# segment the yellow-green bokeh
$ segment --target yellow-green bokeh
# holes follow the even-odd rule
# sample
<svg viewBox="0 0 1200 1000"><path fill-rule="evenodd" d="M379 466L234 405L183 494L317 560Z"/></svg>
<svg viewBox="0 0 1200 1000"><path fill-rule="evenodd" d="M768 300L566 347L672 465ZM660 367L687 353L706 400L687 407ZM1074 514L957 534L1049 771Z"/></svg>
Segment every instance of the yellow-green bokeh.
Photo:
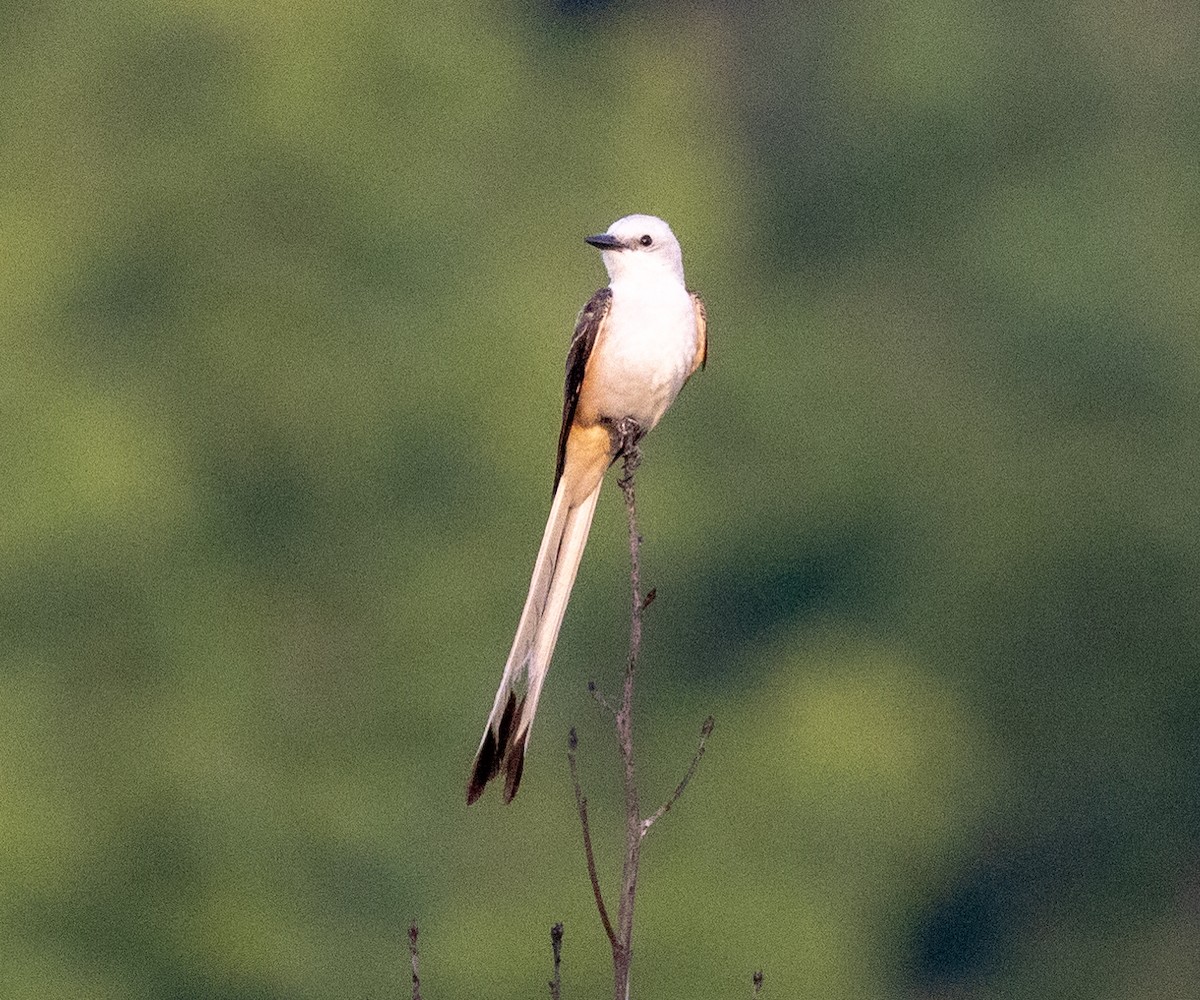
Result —
<svg viewBox="0 0 1200 1000"><path fill-rule="evenodd" d="M1200 720L1200 406L1197 75L1200 16L1186 4L868 3L775 7L636 2L355 5L114 2L76 7L29 3L0 17L0 995L16 997L265 999L409 995L405 929L420 922L427 997L530 997L546 990L549 925L565 922L564 996L605 995L610 963L587 883L562 749L576 725L605 886L618 877L620 800L611 735L584 682L615 690L626 644L627 548L616 490L603 497L515 804L463 804L464 777L514 628L549 498L563 359L576 310L605 277L584 236L635 210L668 218L711 313L711 362L648 441L639 485L649 610L637 712L643 798L655 804L674 788L709 712L718 722L696 781L646 842L637 927L636 996L743 997L761 967L771 996L1159 996L1191 980Z"/></svg>

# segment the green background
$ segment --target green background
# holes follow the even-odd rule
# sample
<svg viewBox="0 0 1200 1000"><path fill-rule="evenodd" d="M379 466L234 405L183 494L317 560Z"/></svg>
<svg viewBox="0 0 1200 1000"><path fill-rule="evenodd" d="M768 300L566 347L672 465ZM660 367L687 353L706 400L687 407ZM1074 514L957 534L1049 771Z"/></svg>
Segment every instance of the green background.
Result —
<svg viewBox="0 0 1200 1000"><path fill-rule="evenodd" d="M564 754L567 728L576 724L606 886L616 884L621 803L613 739L585 684L616 690L627 639L627 551L619 493L605 489L515 804L464 805L465 776L509 646L549 501L566 346L576 311L605 277L584 236L635 210L669 219L710 310L711 359L648 442L639 484L649 609L638 706L642 792L649 809L675 786L709 711L718 722L697 780L646 842L635 948L636 996L745 997L758 967L773 997L1177 997L1196 987L1200 925L1200 250L1200 13L1186 2L722 4L718 3L130 3L5 5L0 17L0 993L8 998L378 998L407 996L406 925L420 921L426 998L545 996L551 922L565 921L564 996L606 996L609 958L587 884Z"/></svg>

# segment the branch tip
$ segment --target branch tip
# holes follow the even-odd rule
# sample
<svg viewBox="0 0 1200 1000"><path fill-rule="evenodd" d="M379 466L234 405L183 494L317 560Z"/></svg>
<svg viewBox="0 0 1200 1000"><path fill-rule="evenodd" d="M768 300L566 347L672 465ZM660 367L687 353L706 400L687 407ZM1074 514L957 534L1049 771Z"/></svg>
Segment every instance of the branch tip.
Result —
<svg viewBox="0 0 1200 1000"><path fill-rule="evenodd" d="M561 949L563 934L563 924L559 922L552 926L550 931L553 960L553 978L548 982L551 1000L560 1000L561 995L560 991L561 987L560 975Z"/></svg>
<svg viewBox="0 0 1200 1000"><path fill-rule="evenodd" d="M615 714L615 710L609 701L599 689L594 681L588 681L588 689L598 705L611 714Z"/></svg>
<svg viewBox="0 0 1200 1000"><path fill-rule="evenodd" d="M694 775L705 752L707 740L711 734L715 725L714 717L710 715L705 720L701 728L697 749L687 770L671 797L651 816L641 822L641 835L643 836L655 822L667 813L681 796Z"/></svg>
<svg viewBox="0 0 1200 1000"><path fill-rule="evenodd" d="M411 994L412 1000L422 1000L420 988L418 940L418 925L414 919L410 924L408 931L410 960L411 966L411 981L412 985Z"/></svg>
<svg viewBox="0 0 1200 1000"><path fill-rule="evenodd" d="M603 898L602 892L599 884L588 814L587 801L583 795L578 773L576 754L577 739L570 747L567 755L582 835L589 878L592 888L598 912L611 945L616 947L616 937ZM575 740L575 730L571 728L571 738Z"/></svg>

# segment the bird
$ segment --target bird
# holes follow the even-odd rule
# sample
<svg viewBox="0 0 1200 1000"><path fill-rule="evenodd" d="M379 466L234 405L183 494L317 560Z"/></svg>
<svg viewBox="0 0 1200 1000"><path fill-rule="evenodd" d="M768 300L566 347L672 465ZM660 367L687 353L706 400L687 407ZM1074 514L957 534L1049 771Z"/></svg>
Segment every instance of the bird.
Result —
<svg viewBox="0 0 1200 1000"><path fill-rule="evenodd" d="M588 535L605 473L627 447L655 426L691 376L707 364L707 312L702 298L685 284L681 246L668 224L656 216L634 213L618 219L603 233L585 237L585 242L600 250L610 283L595 293L579 313L566 359L564 397L550 512L535 563L528 593L502 677L467 782L467 805L476 801L492 779L504 773L504 802L511 802L519 789L532 724Z"/></svg>

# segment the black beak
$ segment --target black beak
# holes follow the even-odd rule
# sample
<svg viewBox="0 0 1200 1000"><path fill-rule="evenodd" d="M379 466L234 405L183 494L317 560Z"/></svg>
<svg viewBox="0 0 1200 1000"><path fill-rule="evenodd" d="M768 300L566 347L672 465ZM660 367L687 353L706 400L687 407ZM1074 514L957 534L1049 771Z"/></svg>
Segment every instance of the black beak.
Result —
<svg viewBox="0 0 1200 1000"><path fill-rule="evenodd" d="M607 233L604 233L595 235L584 237L585 242L602 250L617 250L624 249L625 245L616 237Z"/></svg>

